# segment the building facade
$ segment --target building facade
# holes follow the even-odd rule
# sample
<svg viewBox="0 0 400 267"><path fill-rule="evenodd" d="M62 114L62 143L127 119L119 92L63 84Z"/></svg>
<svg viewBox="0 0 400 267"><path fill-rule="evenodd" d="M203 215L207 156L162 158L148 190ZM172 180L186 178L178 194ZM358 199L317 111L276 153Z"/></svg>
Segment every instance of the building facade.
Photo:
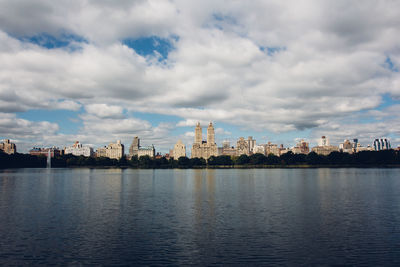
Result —
<svg viewBox="0 0 400 267"><path fill-rule="evenodd" d="M151 146L144 147L140 146L140 139L137 135L133 140L129 150L129 156L130 160L133 156L137 156L139 158L142 156L146 156L155 157L155 149L153 145Z"/></svg>
<svg viewBox="0 0 400 267"><path fill-rule="evenodd" d="M102 148L98 148L96 151L95 156L98 157L107 157L107 153L106 150L107 152L107 147L100 147Z"/></svg>
<svg viewBox="0 0 400 267"><path fill-rule="evenodd" d="M120 143L122 142L119 140L117 140L117 143L110 143L107 147L106 152L106 156L112 159L119 159L123 157L124 155L124 145Z"/></svg>
<svg viewBox="0 0 400 267"><path fill-rule="evenodd" d="M156 157L155 156L155 149L153 145L152 146L144 147L140 147L138 151L138 155L137 155L139 159L142 156L148 156L152 158Z"/></svg>
<svg viewBox="0 0 400 267"><path fill-rule="evenodd" d="M122 142L119 140L117 140L117 143L111 143L107 146L102 148L98 148L96 151L96 157L107 157L113 159L119 159L123 157L124 155L124 145L120 143Z"/></svg>
<svg viewBox="0 0 400 267"><path fill-rule="evenodd" d="M318 146L328 146L330 145L328 137L324 136L322 136L318 143Z"/></svg>
<svg viewBox="0 0 400 267"><path fill-rule="evenodd" d="M232 146L230 146L230 142L226 140L222 142L223 146L218 148L218 155L236 156L237 152L235 148Z"/></svg>
<svg viewBox="0 0 400 267"><path fill-rule="evenodd" d="M270 142L268 142L268 143L264 145L265 155L267 155L267 156L271 154L275 155L276 156L280 156L281 152L280 154L281 149L279 148L277 144L273 144Z"/></svg>
<svg viewBox="0 0 400 267"><path fill-rule="evenodd" d="M356 151L355 146L355 144L353 144L350 142L351 141L347 139L343 141L344 142L339 145L339 150L342 152L351 154Z"/></svg>
<svg viewBox="0 0 400 267"><path fill-rule="evenodd" d="M265 155L265 147L261 145L255 145L252 150L253 152L253 154L261 154Z"/></svg>
<svg viewBox="0 0 400 267"><path fill-rule="evenodd" d="M50 157L53 158L56 156L60 156L62 153L63 152L59 149L54 147L52 148L39 148L35 147L29 151L30 156L31 155L38 156L43 156L47 157L49 154L49 150L50 152Z"/></svg>
<svg viewBox="0 0 400 267"><path fill-rule="evenodd" d="M177 160L178 159L181 157L186 157L186 148L184 144L183 144L181 140L177 140L179 141L175 144L173 151L173 158Z"/></svg>
<svg viewBox="0 0 400 267"><path fill-rule="evenodd" d="M317 146L312 148L312 151L318 154L323 155L328 155L333 152L339 152L339 147L335 146L332 146L329 145L325 146Z"/></svg>
<svg viewBox="0 0 400 267"><path fill-rule="evenodd" d="M253 153L253 150L256 145L256 140L254 140L252 136L249 136L247 140L246 141L248 144L249 154Z"/></svg>
<svg viewBox="0 0 400 267"><path fill-rule="evenodd" d="M138 152L140 147L140 140L137 135L133 140L129 150L129 158L132 158L134 156L138 156Z"/></svg>
<svg viewBox="0 0 400 267"><path fill-rule="evenodd" d="M296 145L296 146L292 148L292 152L295 154L308 154L310 150L309 147L309 143L303 140L300 140Z"/></svg>
<svg viewBox="0 0 400 267"><path fill-rule="evenodd" d="M82 156L89 157L93 156L93 149L90 147L84 146L77 141L73 144L74 145L65 148L64 153L67 154L71 154L75 156Z"/></svg>
<svg viewBox="0 0 400 267"><path fill-rule="evenodd" d="M254 140L252 136L250 136L246 139L243 138L245 137L240 137L238 141L237 142L236 148L237 152L237 156L239 156L243 154L250 155L253 153L253 149L256 145L256 140Z"/></svg>
<svg viewBox="0 0 400 267"><path fill-rule="evenodd" d="M192 148L191 158L202 158L207 159L212 156L218 156L218 150L217 146L215 142L215 134L213 125L210 121L210 123L207 129L207 140L205 141L202 140L202 129L199 122L196 124L195 131L195 139Z"/></svg>
<svg viewBox="0 0 400 267"><path fill-rule="evenodd" d="M375 139L373 145L375 151L386 150L391 149L390 141L387 139Z"/></svg>
<svg viewBox="0 0 400 267"><path fill-rule="evenodd" d="M10 139L5 139L3 143L0 144L0 150L7 154L13 154L17 153L16 145L9 140Z"/></svg>
<svg viewBox="0 0 400 267"><path fill-rule="evenodd" d="M245 155L250 155L249 141L248 143L247 140L244 139L244 137L240 137L238 141L237 140L236 148L238 157L239 156L244 154Z"/></svg>

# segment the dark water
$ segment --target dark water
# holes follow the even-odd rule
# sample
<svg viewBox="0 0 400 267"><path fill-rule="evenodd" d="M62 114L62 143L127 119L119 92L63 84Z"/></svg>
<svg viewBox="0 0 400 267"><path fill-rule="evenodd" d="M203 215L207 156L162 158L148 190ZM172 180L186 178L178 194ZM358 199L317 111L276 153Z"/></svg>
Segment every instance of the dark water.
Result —
<svg viewBox="0 0 400 267"><path fill-rule="evenodd" d="M78 265L94 264L151 265L315 265L400 265L400 169L291 169L219 170L155 170L24 169L0 171L0 265L35 265L39 264Z"/></svg>

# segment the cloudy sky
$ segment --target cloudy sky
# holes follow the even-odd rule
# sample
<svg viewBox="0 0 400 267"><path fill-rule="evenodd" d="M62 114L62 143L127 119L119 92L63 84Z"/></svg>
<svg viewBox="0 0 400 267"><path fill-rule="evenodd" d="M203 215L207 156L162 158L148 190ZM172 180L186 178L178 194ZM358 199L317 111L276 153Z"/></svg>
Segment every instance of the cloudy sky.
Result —
<svg viewBox="0 0 400 267"><path fill-rule="evenodd" d="M98 147L120 139L128 147L133 137L138 135L143 145L155 144L157 151L167 152L179 138L191 147L195 121L201 121L205 126L210 120L215 123L217 144L221 145L222 140L230 140L232 144L241 136L254 136L258 144L270 141L288 146L294 145L297 138L308 139L313 146L320 135L327 135L335 145L345 139L359 138L363 145L371 144L374 138L389 137L393 146L400 145L400 1L266 1L172 0L168 1L58 0L0 0L0 139L9 138L15 142L19 151L26 152L33 146L66 146L77 140Z"/></svg>

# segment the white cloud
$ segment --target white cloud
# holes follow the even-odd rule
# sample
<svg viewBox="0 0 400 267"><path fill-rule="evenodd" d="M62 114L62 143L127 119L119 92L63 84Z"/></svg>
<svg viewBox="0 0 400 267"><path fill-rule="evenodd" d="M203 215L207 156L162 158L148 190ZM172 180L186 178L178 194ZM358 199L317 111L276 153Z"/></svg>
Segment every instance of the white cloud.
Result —
<svg viewBox="0 0 400 267"><path fill-rule="evenodd" d="M104 104L90 104L85 107L85 108L88 114L94 115L94 116L105 119L106 118L113 119L119 119L124 117L123 112L123 108L119 106L112 106Z"/></svg>
<svg viewBox="0 0 400 267"><path fill-rule="evenodd" d="M215 130L215 134L223 136L230 136L232 133L223 129L224 128L216 128Z"/></svg>

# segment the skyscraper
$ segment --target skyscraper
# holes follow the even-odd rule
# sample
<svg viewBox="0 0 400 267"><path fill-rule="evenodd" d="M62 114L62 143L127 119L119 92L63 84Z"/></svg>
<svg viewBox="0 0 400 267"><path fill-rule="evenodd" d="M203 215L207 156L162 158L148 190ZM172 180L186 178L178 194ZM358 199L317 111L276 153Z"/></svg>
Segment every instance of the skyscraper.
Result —
<svg viewBox="0 0 400 267"><path fill-rule="evenodd" d="M138 156L138 152L140 145L140 139L137 137L139 136L135 136L130 147L129 152L129 158L132 158L134 156Z"/></svg>
<svg viewBox="0 0 400 267"><path fill-rule="evenodd" d="M195 141L193 141L197 144L201 144L202 142L202 129L199 122L196 124L195 133Z"/></svg>
<svg viewBox="0 0 400 267"><path fill-rule="evenodd" d="M375 139L373 144L374 150L378 151L382 150L386 150L391 149L390 141L389 140L385 138L386 139Z"/></svg>

